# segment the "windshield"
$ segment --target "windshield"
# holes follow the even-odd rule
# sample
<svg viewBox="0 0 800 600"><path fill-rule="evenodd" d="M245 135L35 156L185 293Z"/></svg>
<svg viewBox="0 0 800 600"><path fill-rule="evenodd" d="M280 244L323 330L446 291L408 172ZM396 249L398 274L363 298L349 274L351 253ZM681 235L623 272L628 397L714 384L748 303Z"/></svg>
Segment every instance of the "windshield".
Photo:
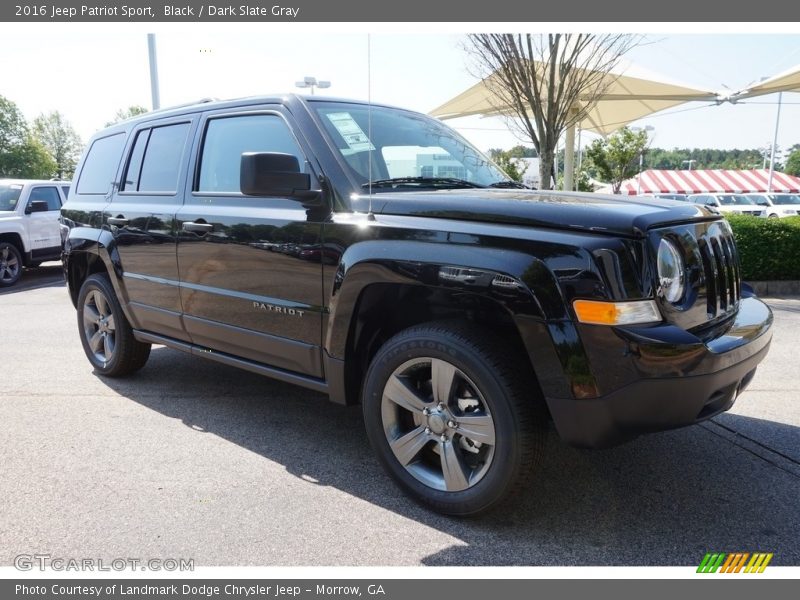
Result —
<svg viewBox="0 0 800 600"><path fill-rule="evenodd" d="M22 189L22 185L16 184L0 184L0 211L14 211L17 205Z"/></svg>
<svg viewBox="0 0 800 600"><path fill-rule="evenodd" d="M450 187L481 187L506 182L510 179L486 157L454 131L436 120L403 110L372 106L370 119L367 105L326 102L314 102L310 105L316 110L325 129L356 181L363 185L369 182L393 183L400 187L436 187L437 182ZM396 189L393 185L378 185L372 190L378 192Z"/></svg>
<svg viewBox="0 0 800 600"><path fill-rule="evenodd" d="M776 194L771 197L773 204L780 205L800 205L800 195L796 194Z"/></svg>
<svg viewBox="0 0 800 600"><path fill-rule="evenodd" d="M741 195L720 195L718 197L720 204L725 206L732 205L753 205L754 203L751 199L745 196Z"/></svg>

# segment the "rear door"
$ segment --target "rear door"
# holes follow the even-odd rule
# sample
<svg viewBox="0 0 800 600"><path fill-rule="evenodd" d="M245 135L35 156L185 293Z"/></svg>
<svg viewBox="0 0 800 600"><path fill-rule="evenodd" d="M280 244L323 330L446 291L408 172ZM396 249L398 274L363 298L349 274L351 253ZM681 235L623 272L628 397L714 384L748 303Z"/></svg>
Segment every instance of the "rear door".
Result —
<svg viewBox="0 0 800 600"><path fill-rule="evenodd" d="M243 152L281 152L296 155L302 169L312 174L312 185L318 185L307 159L306 145L296 133L289 115L280 106L265 106L245 111L215 111L206 114L200 124L193 169L184 203L177 216L177 222L181 229L178 246L178 261L185 326L195 344L224 353L298 373L321 377L322 255L309 250L320 247L322 219L317 211L307 209L297 201L281 197L248 197L240 193L240 160Z"/></svg>
<svg viewBox="0 0 800 600"><path fill-rule="evenodd" d="M125 300L129 305L135 328L154 331L186 341L187 336L181 323L181 309L176 252L176 234L175 215L183 197L187 170L187 155L196 117L191 115L141 124L130 134L125 153L125 163L119 189L106 209L106 223L114 237L123 274Z"/></svg>

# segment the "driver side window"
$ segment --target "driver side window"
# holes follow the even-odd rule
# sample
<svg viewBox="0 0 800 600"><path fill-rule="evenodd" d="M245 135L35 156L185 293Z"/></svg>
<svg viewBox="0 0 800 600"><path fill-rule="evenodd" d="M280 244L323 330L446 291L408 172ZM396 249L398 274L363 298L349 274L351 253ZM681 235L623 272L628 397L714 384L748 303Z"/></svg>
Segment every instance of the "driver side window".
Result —
<svg viewBox="0 0 800 600"><path fill-rule="evenodd" d="M31 192L28 203L29 208L34 201L42 201L47 202L48 207L48 211L59 211L61 207L60 197L56 187L46 186L48 187L38 187L31 190Z"/></svg>
<svg viewBox="0 0 800 600"><path fill-rule="evenodd" d="M306 160L288 126L281 117L273 114L260 114L243 116L222 117L209 120L206 131L201 158L199 177L196 191L205 192L240 193L240 181L241 155L246 152L279 152L296 156L301 169L305 171Z"/></svg>

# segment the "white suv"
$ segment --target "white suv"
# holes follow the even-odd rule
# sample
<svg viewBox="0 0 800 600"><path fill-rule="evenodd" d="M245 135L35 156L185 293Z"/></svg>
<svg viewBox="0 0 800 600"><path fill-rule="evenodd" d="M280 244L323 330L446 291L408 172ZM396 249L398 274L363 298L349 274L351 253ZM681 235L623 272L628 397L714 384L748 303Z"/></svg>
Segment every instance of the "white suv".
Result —
<svg viewBox="0 0 800 600"><path fill-rule="evenodd" d="M764 216L764 209L758 206L755 201L744 194L724 193L711 193L709 194L702 194L690 195L687 200L695 203L711 207L724 214L742 214L761 217Z"/></svg>
<svg viewBox="0 0 800 600"><path fill-rule="evenodd" d="M773 218L795 216L800 214L800 194L786 193L775 193L765 194L748 194L748 197L753 200L756 204L764 208L766 217Z"/></svg>
<svg viewBox="0 0 800 600"><path fill-rule="evenodd" d="M60 260L62 247L59 219L61 206L66 200L70 183L61 181L0 179L0 287L7 287L13 285L19 280L23 267L35 267L46 260Z"/></svg>

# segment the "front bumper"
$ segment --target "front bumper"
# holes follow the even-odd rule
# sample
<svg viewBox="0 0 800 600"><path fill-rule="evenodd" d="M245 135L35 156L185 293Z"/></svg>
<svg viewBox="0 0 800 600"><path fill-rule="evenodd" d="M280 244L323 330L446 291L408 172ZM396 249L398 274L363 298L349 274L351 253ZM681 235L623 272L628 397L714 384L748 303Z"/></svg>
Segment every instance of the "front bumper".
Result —
<svg viewBox="0 0 800 600"><path fill-rule="evenodd" d="M615 389L594 398L546 398L558 433L567 443L583 447L609 447L643 433L681 427L702 421L729 409L752 378L758 365L767 354L772 335L772 313L766 305L755 297L741 299L739 310L732 323L707 340L669 325L635 328L606 328L591 325L583 336L593 371L602 371L606 389L620 383ZM598 348L596 342L609 335L615 340Z"/></svg>

